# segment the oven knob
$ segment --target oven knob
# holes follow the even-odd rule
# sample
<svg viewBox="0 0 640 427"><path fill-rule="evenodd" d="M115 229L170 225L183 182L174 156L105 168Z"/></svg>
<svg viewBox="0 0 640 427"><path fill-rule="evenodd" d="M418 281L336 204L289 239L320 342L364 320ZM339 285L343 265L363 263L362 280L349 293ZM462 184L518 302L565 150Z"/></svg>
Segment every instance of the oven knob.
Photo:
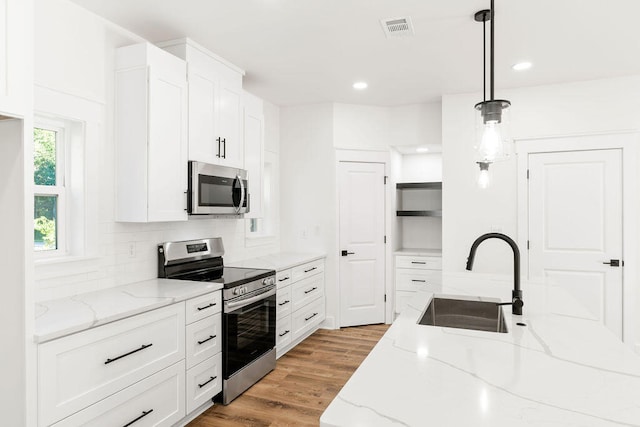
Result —
<svg viewBox="0 0 640 427"><path fill-rule="evenodd" d="M235 288L234 290L233 288L233 295L238 295L240 294L240 290L239 288Z"/></svg>

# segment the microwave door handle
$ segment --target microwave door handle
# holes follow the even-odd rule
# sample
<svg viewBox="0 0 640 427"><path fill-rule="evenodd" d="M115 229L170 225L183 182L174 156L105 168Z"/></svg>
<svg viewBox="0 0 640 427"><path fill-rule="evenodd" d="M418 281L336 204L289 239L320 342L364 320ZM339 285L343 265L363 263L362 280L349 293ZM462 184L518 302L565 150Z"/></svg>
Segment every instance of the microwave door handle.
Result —
<svg viewBox="0 0 640 427"><path fill-rule="evenodd" d="M245 195L245 189L243 181L239 174L238 176L237 174L236 179L239 181L241 190L240 200L238 205L235 209L236 213L239 213L242 207L244 201Z"/></svg>

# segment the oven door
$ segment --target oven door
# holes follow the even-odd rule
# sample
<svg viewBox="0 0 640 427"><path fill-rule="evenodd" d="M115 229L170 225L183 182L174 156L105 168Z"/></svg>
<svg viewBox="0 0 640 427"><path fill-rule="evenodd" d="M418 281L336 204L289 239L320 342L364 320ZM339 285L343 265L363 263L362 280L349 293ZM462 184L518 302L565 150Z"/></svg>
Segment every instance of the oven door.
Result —
<svg viewBox="0 0 640 427"><path fill-rule="evenodd" d="M275 287L256 296L251 296L245 300L225 302L223 313L223 377L227 379L241 369L275 347L276 323L276 291Z"/></svg>
<svg viewBox="0 0 640 427"><path fill-rule="evenodd" d="M246 171L238 169L192 161L188 165L188 173L189 177L187 197L188 201L188 213L193 215L208 214L240 214L247 213L249 209L247 188L248 184Z"/></svg>

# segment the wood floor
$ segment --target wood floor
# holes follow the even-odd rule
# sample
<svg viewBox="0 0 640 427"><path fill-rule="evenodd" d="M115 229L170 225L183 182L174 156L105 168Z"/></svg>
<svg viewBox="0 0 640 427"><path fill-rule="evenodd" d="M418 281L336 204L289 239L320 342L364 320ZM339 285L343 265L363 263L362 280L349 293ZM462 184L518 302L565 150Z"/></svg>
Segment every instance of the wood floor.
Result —
<svg viewBox="0 0 640 427"><path fill-rule="evenodd" d="M320 416L360 364L390 326L382 324L333 330L319 330L278 360L276 369L227 406L216 404L187 426L191 427L304 426L318 426Z"/></svg>

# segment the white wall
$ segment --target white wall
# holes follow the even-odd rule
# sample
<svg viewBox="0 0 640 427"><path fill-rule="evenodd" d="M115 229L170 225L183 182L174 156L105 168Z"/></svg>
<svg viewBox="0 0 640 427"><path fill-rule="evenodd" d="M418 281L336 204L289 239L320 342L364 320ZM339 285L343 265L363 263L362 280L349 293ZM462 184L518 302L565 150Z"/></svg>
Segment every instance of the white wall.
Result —
<svg viewBox="0 0 640 427"><path fill-rule="evenodd" d="M286 225L281 232L282 248L286 250L320 250L327 254L325 277L327 288L327 314L326 327L336 327L339 314L339 290L337 280L338 265L337 216L338 209L336 183L336 149L344 149L374 151L391 151L392 146L407 145L438 144L440 139L440 104L435 104L394 107L380 107L345 104L319 104L282 108L280 117L281 147L281 222ZM403 164L397 156L391 156L391 185L395 185L394 179L399 179L403 171L392 168ZM392 203L387 208L387 215L395 215L395 208ZM391 243L396 248L398 240L394 238ZM402 231L398 226L394 231L399 235Z"/></svg>
<svg viewBox="0 0 640 427"><path fill-rule="evenodd" d="M442 107L443 159L443 272L463 272L470 247L475 238L486 232L499 231L515 237L517 232L516 158L491 166L492 182L490 189L482 190L477 187L476 180L478 167L474 164L473 141L475 134L475 119L473 106L481 97L481 93L443 96ZM512 101L512 136L515 140L544 137L621 131L640 128L640 86L640 76L499 91L499 97ZM502 242L487 241L479 252L473 270L486 273L512 274L510 248Z"/></svg>
<svg viewBox="0 0 640 427"><path fill-rule="evenodd" d="M432 154L408 154L402 155L402 168L400 174L400 182L438 182L442 181L442 153L434 153Z"/></svg>
<svg viewBox="0 0 640 427"><path fill-rule="evenodd" d="M93 177L99 177L97 188L88 188L89 192L97 192L99 198L96 218L88 218L95 230L95 241L86 242L93 250L93 256L69 262L39 263L36 267L37 300L41 301L157 277L156 256L156 244L166 241L206 237L222 237L226 251L225 263L259 256L279 250L279 239L272 240L264 245L246 247L244 221L235 219L209 219L184 222L144 224L120 223L114 222L114 153L113 132L114 56L115 48L143 41L140 37L130 33L66 0L36 0L35 18L36 22L35 45L36 70L35 83L41 87L104 105L105 116L99 125L102 130L99 141L88 141L88 155L96 155L100 159L97 168L88 172ZM278 108L269 103L265 110L265 148L278 152Z"/></svg>

